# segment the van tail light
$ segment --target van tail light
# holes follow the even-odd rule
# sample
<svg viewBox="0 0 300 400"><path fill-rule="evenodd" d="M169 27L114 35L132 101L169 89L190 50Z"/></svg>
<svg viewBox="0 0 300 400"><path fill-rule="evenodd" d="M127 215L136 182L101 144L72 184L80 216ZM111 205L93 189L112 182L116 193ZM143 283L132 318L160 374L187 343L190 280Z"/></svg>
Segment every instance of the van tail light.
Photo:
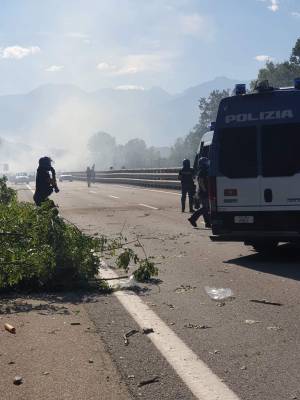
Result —
<svg viewBox="0 0 300 400"><path fill-rule="evenodd" d="M216 177L209 177L208 182L209 200L210 203L211 213L213 213L217 211L217 194L216 181Z"/></svg>

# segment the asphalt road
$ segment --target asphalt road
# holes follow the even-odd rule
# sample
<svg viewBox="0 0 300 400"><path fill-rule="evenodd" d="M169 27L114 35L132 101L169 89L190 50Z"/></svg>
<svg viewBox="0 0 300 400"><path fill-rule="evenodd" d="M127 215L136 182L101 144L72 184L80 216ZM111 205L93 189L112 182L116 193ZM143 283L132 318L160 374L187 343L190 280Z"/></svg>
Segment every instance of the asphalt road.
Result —
<svg viewBox="0 0 300 400"><path fill-rule="evenodd" d="M299 325L300 303L299 299L300 259L300 250L289 246L282 246L268 258L260 256L241 244L231 243L211 243L208 231L201 222L198 229L193 229L187 221L189 214L180 212L180 198L178 193L166 190L146 189L97 183L89 189L83 182L61 183L61 193L52 197L59 205L61 214L89 233L117 234L121 231L130 240L138 236L142 242L148 255L154 256L159 268L159 280L150 285L143 285L144 289L139 296L188 348L194 352L240 399L277 400L300 398L300 340ZM147 335L138 333L130 337L128 346L124 345L123 335L132 329L141 330L135 321L114 295L98 297L96 302L88 303L87 309L123 379L128 386L133 398L153 399L193 399L197 398L182 380ZM205 286L232 289L235 299L220 304L210 299L205 290ZM137 383L157 376L159 381L140 387ZM33 196L29 190L20 191L20 198L28 200ZM251 302L262 298L282 305L275 305ZM202 399L209 400L217 399L208 395ZM204 324L208 329L196 329Z"/></svg>

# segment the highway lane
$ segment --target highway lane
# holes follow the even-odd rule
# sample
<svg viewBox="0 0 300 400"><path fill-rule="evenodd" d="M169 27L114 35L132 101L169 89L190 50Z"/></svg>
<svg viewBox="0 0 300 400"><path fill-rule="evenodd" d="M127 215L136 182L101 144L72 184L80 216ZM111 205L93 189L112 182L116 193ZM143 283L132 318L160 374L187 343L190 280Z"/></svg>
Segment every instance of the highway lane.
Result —
<svg viewBox="0 0 300 400"><path fill-rule="evenodd" d="M188 214L181 214L179 193L165 191L110 185L95 185L88 189L84 183L75 182L71 183L66 182L61 185L61 193L55 197L64 216L88 231L112 234L123 231L129 239L140 236L149 255L154 255L159 263L161 285L146 285L147 290L143 295L143 299L186 345L194 352L242 399L278 399L300 398L299 375L299 281L300 275L298 250L284 246L269 259L260 257L241 244L229 243L213 243L208 239L209 231L199 224L199 229L193 229L186 221ZM194 399L193 395L179 379L162 356L144 335L135 335L130 341L130 345L126 348L122 339L123 332L136 327L136 323L125 311L115 297L108 296L88 305L89 312L106 344L107 348L133 393L147 399L162 398ZM204 286L229 287L234 291L235 299L220 307L207 296ZM162 381L140 390L135 383L140 379L159 374ZM253 303L249 300L265 298L281 303L282 306ZM29 191L20 192L21 198L28 199L32 196ZM194 329L193 325L208 325L209 329ZM245 320L260 321L249 325Z"/></svg>

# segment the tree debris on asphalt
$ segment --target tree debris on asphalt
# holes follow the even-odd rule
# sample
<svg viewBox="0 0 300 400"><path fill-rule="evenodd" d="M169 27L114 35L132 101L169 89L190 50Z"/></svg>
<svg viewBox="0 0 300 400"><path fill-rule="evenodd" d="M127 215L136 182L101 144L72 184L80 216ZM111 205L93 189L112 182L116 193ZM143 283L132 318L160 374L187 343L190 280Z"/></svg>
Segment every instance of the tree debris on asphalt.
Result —
<svg viewBox="0 0 300 400"><path fill-rule="evenodd" d="M173 304L167 303L162 303L166 305L171 309L175 309L175 306Z"/></svg>
<svg viewBox="0 0 300 400"><path fill-rule="evenodd" d="M279 326L268 326L267 329L269 330L278 331L283 330L283 328Z"/></svg>
<svg viewBox="0 0 300 400"><path fill-rule="evenodd" d="M16 334L16 328L10 324L9 323L5 323L4 326L5 330L13 334Z"/></svg>
<svg viewBox="0 0 300 400"><path fill-rule="evenodd" d="M153 328L143 328L143 334L147 335L151 333L155 333L154 332Z"/></svg>
<svg viewBox="0 0 300 400"><path fill-rule="evenodd" d="M139 331L134 329L131 330L123 335L124 342L125 346L128 346L129 345L129 341L128 338L133 335L137 333L139 333Z"/></svg>
<svg viewBox="0 0 300 400"><path fill-rule="evenodd" d="M181 293L179 294L194 290L195 289L197 288L195 287L190 286L192 285L180 285L180 287L177 287L174 291L177 293Z"/></svg>
<svg viewBox="0 0 300 400"><path fill-rule="evenodd" d="M141 381L138 386L140 387L150 384L154 383L159 382L159 378L160 377L156 376L150 379Z"/></svg>
<svg viewBox="0 0 300 400"><path fill-rule="evenodd" d="M208 329L212 327L205 325L197 325L190 323L184 325L185 328L194 329Z"/></svg>
<svg viewBox="0 0 300 400"><path fill-rule="evenodd" d="M266 299L250 299L250 302L258 303L262 304L278 306L282 306L282 303L270 301Z"/></svg>

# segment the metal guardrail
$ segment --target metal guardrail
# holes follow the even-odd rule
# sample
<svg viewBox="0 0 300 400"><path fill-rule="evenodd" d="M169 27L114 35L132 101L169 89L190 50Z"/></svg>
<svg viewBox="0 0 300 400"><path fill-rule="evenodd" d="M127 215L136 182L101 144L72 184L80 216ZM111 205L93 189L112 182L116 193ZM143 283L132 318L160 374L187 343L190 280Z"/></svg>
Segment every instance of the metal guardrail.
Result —
<svg viewBox="0 0 300 400"><path fill-rule="evenodd" d="M172 189L180 190L181 185L179 180L178 182L178 176L179 168L155 168L151 169L134 169L126 170L124 169L120 170L98 171L95 172L95 182L104 183L122 184L148 187ZM66 172L63 174L71 174L74 180L86 181L86 171L81 171L79 172Z"/></svg>

